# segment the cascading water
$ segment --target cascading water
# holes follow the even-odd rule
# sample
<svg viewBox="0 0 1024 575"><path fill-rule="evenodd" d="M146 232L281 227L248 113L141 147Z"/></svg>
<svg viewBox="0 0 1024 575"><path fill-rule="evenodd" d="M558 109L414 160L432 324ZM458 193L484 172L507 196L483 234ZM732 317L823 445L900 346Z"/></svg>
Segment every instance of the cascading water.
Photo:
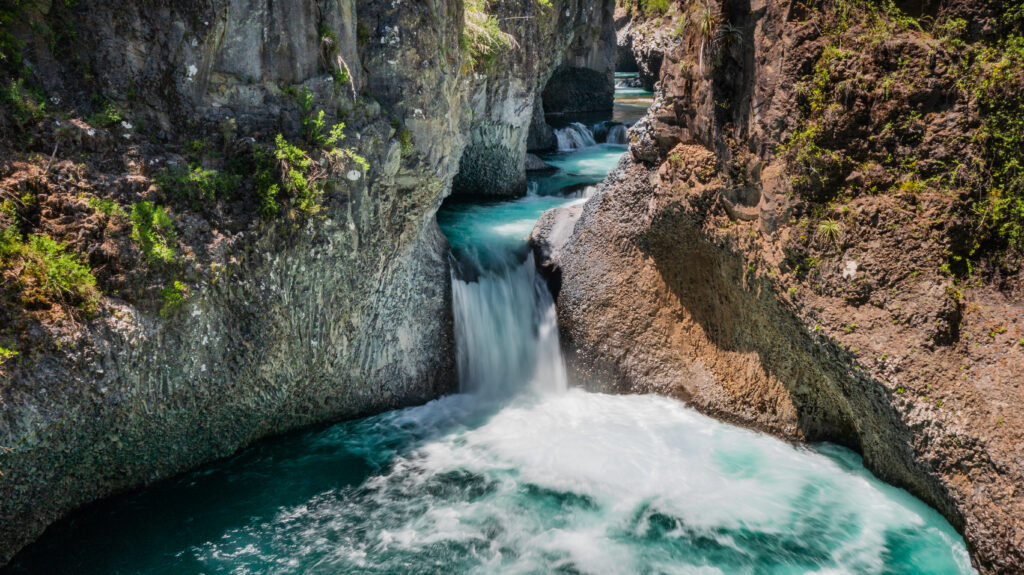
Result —
<svg viewBox="0 0 1024 575"><path fill-rule="evenodd" d="M611 396L567 388L551 295L537 277L525 241L534 220L547 208L581 200L541 193L508 202L447 205L437 217L455 252L452 286L461 392L430 403L261 444L240 455L130 497L113 500L55 527L11 564L17 573L49 574L167 573L338 574L507 573L792 575L801 574L971 574L965 543L939 514L905 492L872 478L854 453L835 446L797 446L706 418L676 400L654 396ZM540 190L587 181L612 168L622 153L602 144L544 159L561 169Z"/></svg>
<svg viewBox="0 0 1024 575"><path fill-rule="evenodd" d="M491 397L507 396L526 389L538 391L564 391L567 387L567 380L559 346L555 306L547 288L537 276L532 254L524 262L502 261L497 271L476 268L474 281L463 281L453 270L452 293L460 391Z"/></svg>
<svg viewBox="0 0 1024 575"><path fill-rule="evenodd" d="M627 126L620 124L610 127L606 141L608 144L621 145L628 145Z"/></svg>
<svg viewBox="0 0 1024 575"><path fill-rule="evenodd" d="M570 151L593 146L597 144L594 137L589 128L581 123L575 122L563 128L556 129L555 132L559 151Z"/></svg>

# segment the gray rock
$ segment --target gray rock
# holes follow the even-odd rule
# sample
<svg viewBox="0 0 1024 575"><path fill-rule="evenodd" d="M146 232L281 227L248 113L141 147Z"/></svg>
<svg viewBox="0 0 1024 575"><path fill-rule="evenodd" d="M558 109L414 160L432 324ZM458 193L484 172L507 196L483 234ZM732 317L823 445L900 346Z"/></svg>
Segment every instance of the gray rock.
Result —
<svg viewBox="0 0 1024 575"><path fill-rule="evenodd" d="M334 175L321 213L296 228L292 222L253 225L200 254L191 276L195 288L188 302L170 320L106 297L97 318L82 325L76 344L17 365L0 387L0 564L55 520L86 502L161 479L234 452L263 437L323 422L355 417L426 401L455 389L447 246L433 216L456 180L461 189L521 195L525 187L524 164L527 133L539 90L562 60L578 57L568 48L592 37L591 13L611 12L611 0L553 0L551 17L535 18L541 6L535 2L501 4L498 15L519 46L498 54L487 69L470 70L460 50L463 2L323 1L215 0L193 3L82 0L75 9L79 45L73 49L97 75L96 86L135 123L180 140L230 132L230 141L298 134L301 124L296 92L308 89L331 123L341 109L352 133L345 142L370 161L370 170L350 178L351 165ZM26 25L29 61L41 69L48 38ZM46 74L51 92L63 89L63 67L56 65ZM331 29L337 50L324 51L325 29ZM344 69L351 82L338 84Z"/></svg>
<svg viewBox="0 0 1024 575"><path fill-rule="evenodd" d="M580 204L568 207L551 209L545 212L538 221L529 239L534 256L535 263L547 282L552 293L557 297L561 284L561 252L572 234L575 226L583 212L583 208Z"/></svg>
<svg viewBox="0 0 1024 575"><path fill-rule="evenodd" d="M547 163L539 157L531 153L527 153L525 159L525 171L543 171L554 170L557 169Z"/></svg>

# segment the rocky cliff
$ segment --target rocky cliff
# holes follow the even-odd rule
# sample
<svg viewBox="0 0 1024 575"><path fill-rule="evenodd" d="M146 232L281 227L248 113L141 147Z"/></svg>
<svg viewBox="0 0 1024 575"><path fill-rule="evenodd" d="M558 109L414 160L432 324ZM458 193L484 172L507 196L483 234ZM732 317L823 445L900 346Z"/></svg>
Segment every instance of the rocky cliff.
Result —
<svg viewBox="0 0 1024 575"><path fill-rule="evenodd" d="M1024 433L1024 389L1024 279L1021 272L1021 215L1011 207L1020 201L1021 133L1012 119L1021 105L1020 7L962 2L933 4L832 2L685 2L676 6L640 1L618 16L621 42L645 73L657 74L656 102L647 117L630 130L630 153L584 207L547 213L533 233L538 262L560 285L558 308L565 341L579 378L623 390L671 394L716 417L793 439L835 441L859 450L871 471L932 504L964 534L976 564L984 573L1024 572Z"/></svg>
<svg viewBox="0 0 1024 575"><path fill-rule="evenodd" d="M16 3L0 12L0 65L5 74L0 122L0 185L3 273L0 389L0 564L62 515L86 502L174 474L287 430L425 401L451 390L454 382L447 247L433 216L459 172L462 187L514 191L522 186L527 128L545 81L592 31L593 13L611 13L611 3L591 0L510 3L319 0L283 3L260 0L208 0L201 2L39 2Z"/></svg>

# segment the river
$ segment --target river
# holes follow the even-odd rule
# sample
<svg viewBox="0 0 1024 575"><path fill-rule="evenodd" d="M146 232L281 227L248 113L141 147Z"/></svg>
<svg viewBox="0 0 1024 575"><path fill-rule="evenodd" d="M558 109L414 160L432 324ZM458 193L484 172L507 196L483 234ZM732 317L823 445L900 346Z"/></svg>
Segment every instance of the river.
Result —
<svg viewBox="0 0 1024 575"><path fill-rule="evenodd" d="M543 210L586 200L589 185L602 179L626 151L621 130L568 123L560 128L561 151L543 156L557 171L531 177L530 195L517 200L448 202L437 217L453 249L452 287L461 392L423 405L264 442L237 456L133 494L103 502L51 527L41 540L21 553L8 569L18 573L220 573L243 574L327 573L804 574L956 574L973 572L963 540L938 513L904 491L882 483L865 470L857 454L833 445L796 445L704 417L677 400L650 395L618 396L568 388L552 297L536 273L525 239ZM623 87L614 119L630 122L640 115L651 94Z"/></svg>

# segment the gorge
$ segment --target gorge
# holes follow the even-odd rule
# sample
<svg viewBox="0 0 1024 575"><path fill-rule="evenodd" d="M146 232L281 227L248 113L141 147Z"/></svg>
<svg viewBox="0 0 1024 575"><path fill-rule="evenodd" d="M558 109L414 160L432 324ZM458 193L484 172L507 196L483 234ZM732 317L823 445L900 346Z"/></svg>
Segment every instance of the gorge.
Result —
<svg viewBox="0 0 1024 575"><path fill-rule="evenodd" d="M907 6L844 8L845 30L833 28L839 4L579 1L430 2L210 0L185 9L172 3L19 3L19 20L0 18L23 66L6 92L3 118L4 291L0 404L0 558L10 573L566 572L571 573L1016 573L1022 567L1018 411L1006 408L1021 392L1020 277L1013 243L996 260L989 246L960 256L956 197L929 178L958 133L955 120L989 112L923 81L889 86L882 99L864 87L891 60L910 70L995 41L999 9L968 14L986 26L963 29L951 45L936 23L964 19L966 4L951 2L914 29L898 18L923 18ZM913 115L918 147L901 135L891 152L923 166L894 183L893 197L857 189L884 181L870 155L885 144L866 134L824 137L859 125L883 135L881 107ZM95 290L46 295L32 250L45 235L93 269ZM925 238L891 224L909 200L936 231ZM894 20L881 44L862 43L868 17ZM992 323L991 349L961 335ZM970 280L956 266L967 261L980 270ZM849 102L850 119L828 102Z"/></svg>

